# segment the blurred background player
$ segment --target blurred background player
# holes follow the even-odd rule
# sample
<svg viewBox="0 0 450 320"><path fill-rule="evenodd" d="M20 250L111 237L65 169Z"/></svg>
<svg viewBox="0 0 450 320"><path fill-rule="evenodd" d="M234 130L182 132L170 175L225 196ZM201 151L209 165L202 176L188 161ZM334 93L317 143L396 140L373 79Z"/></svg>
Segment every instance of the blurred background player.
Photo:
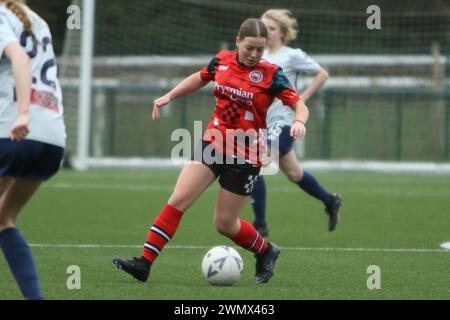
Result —
<svg viewBox="0 0 450 320"><path fill-rule="evenodd" d="M131 260L113 259L114 264L140 281L147 281L152 264L168 241L172 239L185 212L206 189L218 178L220 187L216 204L214 221L217 231L230 239L240 246L253 252L256 258L255 282L260 283L267 282L273 275L274 265L279 253L278 246L266 242L251 224L239 218L240 212L247 202L253 185L260 171L261 162L259 157L253 158L249 155L253 144L249 143L243 149L232 141L232 148L225 148L223 142L229 142L229 129L252 130L257 133L266 127L266 111L276 96L295 111L295 118L290 134L295 138L303 138L306 132L305 124L308 118L308 110L295 90L278 66L260 61L267 44L267 28L260 19L248 19L241 25L236 41L237 51L221 51L212 60L209 65L188 77L168 93L154 101L152 119L160 119L159 108L166 105L173 99L193 92L203 87L210 81L214 81L214 94L216 98L216 105L208 127L201 142L201 160L194 151L193 161L186 164L179 176L174 190L168 202L155 220L147 237L142 256ZM215 159L205 159L204 154L209 151ZM239 157L245 161L238 162Z"/></svg>
<svg viewBox="0 0 450 320"><path fill-rule="evenodd" d="M16 220L20 212L44 180L48 179L58 171L64 150L66 137L63 116L62 96L60 86L56 76L55 60L50 31L45 21L21 2L0 0L0 206L0 246L25 299L42 299L37 272L28 244L16 227ZM30 51L25 53L24 46Z"/></svg>
<svg viewBox="0 0 450 320"><path fill-rule="evenodd" d="M297 22L289 10L277 9L269 9L262 15L262 19L268 30L268 47L263 56L264 59L281 67L292 85L296 86L299 73L315 74L312 82L301 95L303 101L307 101L327 80L329 74L320 65L300 49L294 49L285 45L297 37ZM279 167L291 182L295 183L303 190L324 203L326 212L329 216L329 222L328 227L330 231L334 230L338 221L339 209L343 200L340 195L327 192L309 172L303 170L296 157L293 147L293 140L290 136L290 128L295 115L291 109L284 107L282 101L276 99L268 110L267 117L268 141L278 140L279 150ZM266 201L266 188L263 176L259 176L251 194L251 198L255 219L253 224L263 236L269 236L269 231L265 217Z"/></svg>

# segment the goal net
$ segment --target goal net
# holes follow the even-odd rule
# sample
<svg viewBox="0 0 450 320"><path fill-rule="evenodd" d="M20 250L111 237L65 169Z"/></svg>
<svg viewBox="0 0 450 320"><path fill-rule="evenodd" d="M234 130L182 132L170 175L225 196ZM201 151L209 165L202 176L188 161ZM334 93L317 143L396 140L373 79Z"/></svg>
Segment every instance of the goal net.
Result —
<svg viewBox="0 0 450 320"><path fill-rule="evenodd" d="M369 11L370 1L344 1L278 0L275 7L290 9L299 22L299 37L289 45L303 49L329 72L330 78L324 87L308 101L310 116L307 139L295 148L302 161L318 160L317 168L367 168L368 164L384 167L447 169L450 153L450 3L442 0L377 1L379 11ZM76 0L83 13L83 26L81 30L67 30L63 54L59 59L68 131L68 149L79 167L102 166L171 166L170 154L177 141L171 141L171 133L178 128L194 129L194 121L201 121L206 126L214 106L214 98L210 86L188 96L179 98L163 109L161 121L151 121L152 101L164 94L185 77L207 64L215 53L223 49L233 49L235 36L241 22L249 17L258 17L273 5L273 1L204 0L142 1L101 0L91 1ZM297 85L300 92L312 81L311 75L300 75ZM86 10L96 10L90 23ZM89 79L81 77L88 68L92 71ZM92 62L85 60L91 51Z"/></svg>

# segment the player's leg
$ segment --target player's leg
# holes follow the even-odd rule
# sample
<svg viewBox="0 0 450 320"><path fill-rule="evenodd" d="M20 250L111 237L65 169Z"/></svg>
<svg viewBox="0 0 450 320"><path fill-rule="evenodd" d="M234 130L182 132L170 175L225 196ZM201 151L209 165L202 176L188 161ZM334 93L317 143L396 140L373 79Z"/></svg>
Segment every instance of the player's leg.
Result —
<svg viewBox="0 0 450 320"><path fill-rule="evenodd" d="M239 195L231 192L221 187L218 193L218 196L216 202L214 220L214 224L217 231L223 235L232 238L238 233L241 228L241 222L239 218L240 213L243 208L248 200L248 196ZM255 234L256 236L256 229Z"/></svg>
<svg viewBox="0 0 450 320"><path fill-rule="evenodd" d="M0 176L0 197L6 189L9 184L12 181L12 177L6 176Z"/></svg>
<svg viewBox="0 0 450 320"><path fill-rule="evenodd" d="M7 228L15 227L18 214L42 183L41 180L33 178L10 178L9 183L6 187L0 198L0 232Z"/></svg>
<svg viewBox="0 0 450 320"><path fill-rule="evenodd" d="M148 234L141 257L130 260L124 260L117 257L113 258L113 262L119 269L127 272L140 281L147 281L151 265L159 255L164 247L173 237L183 216L185 210L187 210L192 204L215 180L216 176L207 165L192 161L183 168L179 176L173 192L168 202L154 221Z"/></svg>
<svg viewBox="0 0 450 320"><path fill-rule="evenodd" d="M15 225L17 217L22 209L38 188L42 181L32 178L7 178L3 177L0 180L10 180L0 198L0 246L25 299L42 299L42 295L40 290L37 272L32 256L31 251L26 241Z"/></svg>
<svg viewBox="0 0 450 320"><path fill-rule="evenodd" d="M339 208L341 207L342 199L338 194L332 194L326 191L320 184L315 177L308 172L303 170L299 164L293 149L292 149L287 153L279 158L279 168L283 171L290 181L298 185L299 187L310 195L322 201L325 206L325 210L329 216L329 230L332 231L334 230L338 221Z"/></svg>
<svg viewBox="0 0 450 320"><path fill-rule="evenodd" d="M269 234L269 230L266 223L266 213L265 215L266 207L266 187L264 178L261 174L257 180L254 186L251 196L251 202L255 219L253 225L260 233L263 237L267 237Z"/></svg>
<svg viewBox="0 0 450 320"><path fill-rule="evenodd" d="M256 282L261 283L267 282L273 275L274 265L279 253L279 249L276 245L266 242L253 225L244 220L239 218L240 213L247 201L259 172L259 168L252 167L251 165L231 165L226 166L219 180L221 187L217 198L214 222L217 230L222 234L228 237L238 245L254 253L257 261L255 278Z"/></svg>
<svg viewBox="0 0 450 320"><path fill-rule="evenodd" d="M207 188L215 181L216 177L214 173L205 165L197 162L190 162L185 166L180 174L173 192L169 200L153 223L150 232L148 233L142 256L152 263L157 257L165 245L174 235L182 218L184 213Z"/></svg>
<svg viewBox="0 0 450 320"><path fill-rule="evenodd" d="M263 237L269 237L269 229L266 220L266 186L264 177L260 175L254 186L253 190L251 194L251 202L255 219L253 225L257 230ZM280 151L284 146L280 144L280 135L282 132L283 125L278 123L274 123L270 125L268 131L268 135L267 139L268 147L270 147L271 155L273 159L277 159Z"/></svg>
<svg viewBox="0 0 450 320"><path fill-rule="evenodd" d="M209 167L201 163L195 161L191 161L184 167L179 176L172 194L169 199L168 203L182 212L186 211L205 190L216 180L216 176Z"/></svg>
<svg viewBox="0 0 450 320"><path fill-rule="evenodd" d="M38 299L42 298L39 287L37 273L28 244L15 226L17 218L22 209L40 186L43 181L48 179L58 171L63 152L63 148L31 140L13 141L9 139L0 139L0 171L2 178L3 191L0 198L0 245L23 294L28 299Z"/></svg>

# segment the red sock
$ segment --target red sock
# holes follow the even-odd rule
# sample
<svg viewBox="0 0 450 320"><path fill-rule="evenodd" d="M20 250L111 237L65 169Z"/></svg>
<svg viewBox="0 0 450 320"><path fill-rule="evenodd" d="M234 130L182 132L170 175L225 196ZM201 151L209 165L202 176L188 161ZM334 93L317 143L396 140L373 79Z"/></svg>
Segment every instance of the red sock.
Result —
<svg viewBox="0 0 450 320"><path fill-rule="evenodd" d="M238 245L257 254L257 255L261 255L267 248L267 243L264 239L251 224L241 219L240 218L241 227L239 231L231 240L235 242Z"/></svg>
<svg viewBox="0 0 450 320"><path fill-rule="evenodd" d="M169 204L166 204L152 225L151 230L148 234L142 255L147 261L153 262L158 256L167 242L171 240L171 239L175 233L183 215L183 213L174 207Z"/></svg>

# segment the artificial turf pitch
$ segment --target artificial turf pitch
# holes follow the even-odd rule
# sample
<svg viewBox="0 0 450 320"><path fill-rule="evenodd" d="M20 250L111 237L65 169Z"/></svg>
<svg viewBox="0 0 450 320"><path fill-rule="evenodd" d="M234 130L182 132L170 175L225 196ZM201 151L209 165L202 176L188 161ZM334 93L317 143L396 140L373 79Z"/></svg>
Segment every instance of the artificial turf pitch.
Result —
<svg viewBox="0 0 450 320"><path fill-rule="evenodd" d="M112 266L111 259L114 255L126 258L140 255L146 235L152 222L169 197L177 177L178 170L116 170L107 169L82 172L62 171L42 187L19 217L18 226L32 247L34 258L38 268L42 290L46 299L115 299L240 300L281 299L285 300L316 299L450 299L450 251L438 248L441 242L450 241L450 179L447 175L350 172L312 172L328 190L341 193L344 198L340 223L335 232L328 232L326 215L322 204L306 194L280 174L266 178L268 192L267 217L270 229L269 239L281 247L281 253L276 265L275 275L268 284L259 285L254 282L254 259L251 253L238 249L244 261L244 270L241 280L232 287L216 287L208 284L201 273L201 259L209 248L216 245L234 245L230 240L218 234L213 227L213 213L218 186L217 182L187 211L175 236L152 267L149 281L141 284ZM21 299L21 295L3 257L0 257L0 299ZM81 289L68 289L68 266L79 266L81 273ZM380 268L380 289L368 289L367 282L371 274L367 268L374 265ZM251 208L248 204L241 217L253 222Z"/></svg>

